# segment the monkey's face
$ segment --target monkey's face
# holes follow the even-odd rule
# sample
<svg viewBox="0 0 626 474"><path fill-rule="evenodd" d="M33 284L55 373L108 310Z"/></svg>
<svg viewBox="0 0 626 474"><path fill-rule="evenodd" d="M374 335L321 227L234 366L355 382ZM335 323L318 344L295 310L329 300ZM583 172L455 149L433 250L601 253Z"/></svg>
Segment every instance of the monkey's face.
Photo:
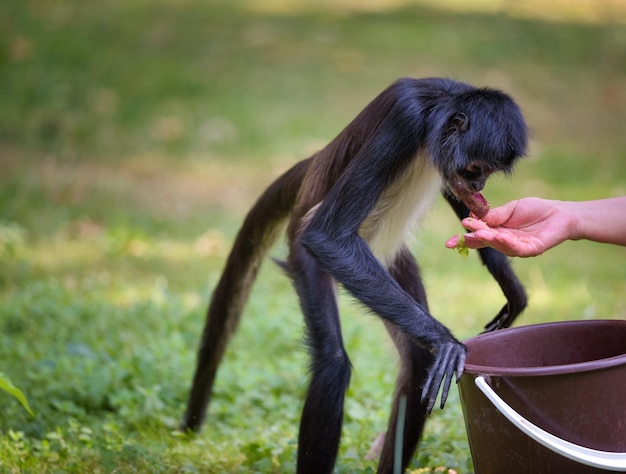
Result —
<svg viewBox="0 0 626 474"><path fill-rule="evenodd" d="M514 103L509 98L504 102L500 100L490 101L483 98L476 103L465 103L464 112L456 112L450 115L448 120L438 131L438 147L431 147L435 157L435 162L439 167L446 189L466 205L475 216L482 218L489 210L489 204L481 193L489 176L496 171L510 174L515 162L525 154L527 140L525 123Z"/></svg>

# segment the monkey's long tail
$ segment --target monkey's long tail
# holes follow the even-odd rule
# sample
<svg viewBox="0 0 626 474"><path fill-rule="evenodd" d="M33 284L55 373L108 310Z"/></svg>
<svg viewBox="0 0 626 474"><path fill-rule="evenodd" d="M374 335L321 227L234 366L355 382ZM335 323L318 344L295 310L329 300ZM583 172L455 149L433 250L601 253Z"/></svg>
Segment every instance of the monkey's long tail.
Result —
<svg viewBox="0 0 626 474"><path fill-rule="evenodd" d="M293 207L302 182L306 174L310 160L306 160L298 163L273 182L259 198L246 217L238 233L220 279L211 300L197 358L197 365L189 398L181 429L185 431L198 431L204 420L218 366L224 354L229 338L236 329L263 258L280 233L281 225L288 217Z"/></svg>

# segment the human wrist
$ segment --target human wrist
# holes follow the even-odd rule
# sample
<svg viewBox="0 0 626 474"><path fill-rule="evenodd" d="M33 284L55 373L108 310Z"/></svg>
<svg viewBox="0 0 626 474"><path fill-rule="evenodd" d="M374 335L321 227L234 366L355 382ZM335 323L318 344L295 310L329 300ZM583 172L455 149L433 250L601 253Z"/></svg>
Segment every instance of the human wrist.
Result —
<svg viewBox="0 0 626 474"><path fill-rule="evenodd" d="M562 207L562 211L565 218L566 235L568 240L582 240L588 238L586 225L585 210L581 203L564 201L560 201L559 203Z"/></svg>

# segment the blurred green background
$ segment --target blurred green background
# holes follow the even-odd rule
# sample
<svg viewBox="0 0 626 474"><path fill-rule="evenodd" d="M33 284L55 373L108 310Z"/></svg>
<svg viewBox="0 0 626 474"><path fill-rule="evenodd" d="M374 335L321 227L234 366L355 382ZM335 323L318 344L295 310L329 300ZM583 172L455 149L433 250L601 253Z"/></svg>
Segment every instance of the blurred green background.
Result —
<svg viewBox="0 0 626 474"><path fill-rule="evenodd" d="M511 178L494 177L484 191L493 206L528 194L566 200L592 199L626 194L626 2L620 0L416 1L349 0L327 1L112 0L98 3L69 0L4 0L0 5L0 368L25 393L37 415L31 418L14 399L0 391L0 472L292 472L301 398L307 384L301 318L288 280L270 263L265 266L219 377L205 432L191 440L176 433L190 380L207 301L237 228L254 199L281 171L325 145L380 91L400 76L440 76L505 89L520 103L532 131L531 150ZM569 319L626 317L626 249L587 242L568 242L538 258L514 261L515 268L528 290L531 304L517 324ZM461 339L478 333L504 302L499 290L473 254L466 260L442 245L460 226L444 202L439 200L412 245L422 267L433 313ZM355 367L337 472L371 472L377 464L364 458L376 434L384 430L397 362L378 322L342 295L346 344ZM434 415L412 468L416 472L472 472L458 397ZM272 253L279 258L285 251L281 244Z"/></svg>

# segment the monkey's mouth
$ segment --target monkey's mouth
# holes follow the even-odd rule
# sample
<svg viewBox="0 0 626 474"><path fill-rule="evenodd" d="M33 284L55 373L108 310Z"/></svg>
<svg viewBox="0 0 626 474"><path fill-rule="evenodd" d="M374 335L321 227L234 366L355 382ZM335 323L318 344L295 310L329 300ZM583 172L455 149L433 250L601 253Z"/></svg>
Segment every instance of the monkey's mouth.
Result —
<svg viewBox="0 0 626 474"><path fill-rule="evenodd" d="M490 206L488 202L481 192L472 192L458 180L453 180L452 185L452 189L454 193L469 209L477 218L482 218L489 212Z"/></svg>

